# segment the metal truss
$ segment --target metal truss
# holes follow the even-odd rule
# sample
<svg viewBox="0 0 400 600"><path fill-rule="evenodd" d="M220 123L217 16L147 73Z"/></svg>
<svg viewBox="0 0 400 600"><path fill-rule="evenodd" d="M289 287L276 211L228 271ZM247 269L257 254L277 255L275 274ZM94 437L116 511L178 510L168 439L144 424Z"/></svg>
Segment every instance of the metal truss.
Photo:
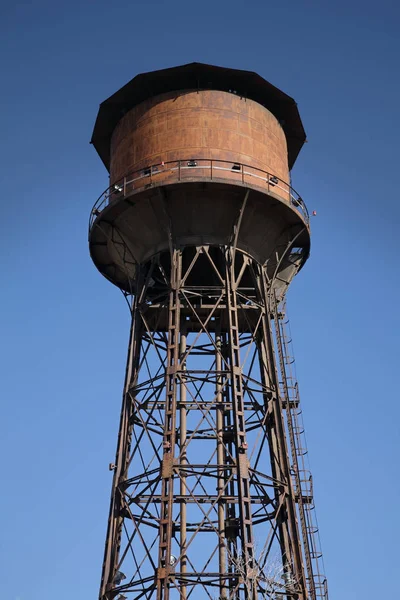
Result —
<svg viewBox="0 0 400 600"><path fill-rule="evenodd" d="M293 381L287 374L287 346L281 328L282 315L267 268L231 245L216 247L200 246L169 249L136 269L133 286L132 321L126 375L114 473L100 595L101 600L125 599L168 600L255 600L262 598L285 600L327 598L319 593L310 532L310 490L303 485L304 474L299 459L298 400L292 394Z"/></svg>

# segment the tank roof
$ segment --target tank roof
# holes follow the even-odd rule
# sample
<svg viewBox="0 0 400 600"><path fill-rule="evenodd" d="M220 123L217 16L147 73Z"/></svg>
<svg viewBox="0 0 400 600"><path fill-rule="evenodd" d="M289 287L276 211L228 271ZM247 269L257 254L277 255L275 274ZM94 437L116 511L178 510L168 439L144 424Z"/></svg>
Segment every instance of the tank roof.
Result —
<svg viewBox="0 0 400 600"><path fill-rule="evenodd" d="M112 133L122 116L135 106L150 98L164 93L181 90L196 89L200 90L211 89L221 91L233 91L239 96L248 98L264 106L279 120L287 138L289 168L291 169L306 139L305 133L295 100L254 72L221 67L199 63L191 63L186 65L139 74L105 101L101 103L94 128L91 141L107 169L110 169L110 145Z"/></svg>

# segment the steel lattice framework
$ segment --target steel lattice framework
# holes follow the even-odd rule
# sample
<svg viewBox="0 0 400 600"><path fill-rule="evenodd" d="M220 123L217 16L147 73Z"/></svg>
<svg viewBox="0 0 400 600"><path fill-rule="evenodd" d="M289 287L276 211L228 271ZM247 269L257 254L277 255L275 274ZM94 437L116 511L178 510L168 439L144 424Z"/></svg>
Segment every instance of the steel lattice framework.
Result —
<svg viewBox="0 0 400 600"><path fill-rule="evenodd" d="M160 253L136 270L132 286L136 292L132 299L132 324L116 458L100 596L104 600L120 597L166 600L289 598L302 600L327 597L326 581L321 573L317 531L313 516L312 480L304 464L305 449L297 385L291 372L290 341L285 332L284 302L276 297L273 281L264 266L231 244L223 246L171 247L169 252Z"/></svg>
<svg viewBox="0 0 400 600"><path fill-rule="evenodd" d="M328 600L313 498L313 483L309 468L285 302L287 288L310 254L309 214L304 200L292 187L290 172L306 137L295 100L255 73L194 63L138 75L100 105L92 137L93 144L110 175L110 184L92 208L89 225L89 244L92 260L101 273L124 293L131 311L131 330L116 457L111 466L113 481L100 594L102 600Z"/></svg>

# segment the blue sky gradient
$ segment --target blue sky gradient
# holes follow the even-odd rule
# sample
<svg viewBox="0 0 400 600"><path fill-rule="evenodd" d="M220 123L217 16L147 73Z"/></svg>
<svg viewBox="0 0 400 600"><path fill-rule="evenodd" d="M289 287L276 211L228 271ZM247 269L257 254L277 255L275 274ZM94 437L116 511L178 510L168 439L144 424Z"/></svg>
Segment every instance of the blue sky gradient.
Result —
<svg viewBox="0 0 400 600"><path fill-rule="evenodd" d="M395 2L345 1L226 2L91 1L58 3L40 0L34 3L16 2L1 6L0 62L2 67L1 120L2 143L0 147L2 203L1 236L2 277L0 358L2 367L1 438L2 472L0 570L1 600L64 600L97 598L111 482L108 464L114 457L129 326L129 313L121 294L95 271L87 250L87 223L92 204L107 185L107 174L89 141L99 104L136 74L195 61L255 71L297 100L308 138L293 171L293 184L316 215L312 221L312 257L289 291L289 307L320 527L331 600L394 598L398 587L399 491L399 289L398 244L400 221L400 200L397 186L400 89L398 70L400 8Z"/></svg>

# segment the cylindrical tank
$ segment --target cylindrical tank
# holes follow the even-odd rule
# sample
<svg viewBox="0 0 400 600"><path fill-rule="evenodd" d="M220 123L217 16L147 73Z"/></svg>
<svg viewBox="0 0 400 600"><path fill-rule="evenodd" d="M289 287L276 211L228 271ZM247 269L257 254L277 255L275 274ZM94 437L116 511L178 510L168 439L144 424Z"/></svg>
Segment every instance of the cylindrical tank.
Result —
<svg viewBox="0 0 400 600"><path fill-rule="evenodd" d="M289 181L287 145L285 134L276 117L265 107L252 100L243 98L232 93L213 90L171 92L148 99L130 110L118 123L111 137L111 158L110 171L111 181L116 181L128 174L151 165L185 159L192 156L198 158L219 160L245 164L273 174L283 181Z"/></svg>
<svg viewBox="0 0 400 600"><path fill-rule="evenodd" d="M290 185L290 169L305 138L297 108L293 100L253 73L201 65L195 64L138 76L101 105L92 140L110 173L110 186L98 200L92 212L89 237L92 258L101 272L118 286L128 291L137 265L144 263L157 253L168 251L172 244L180 246L221 245L235 241L237 248L267 265L271 274L282 272L287 283L306 259L309 251L308 215L303 201ZM290 245L296 247L296 265L289 258Z"/></svg>

